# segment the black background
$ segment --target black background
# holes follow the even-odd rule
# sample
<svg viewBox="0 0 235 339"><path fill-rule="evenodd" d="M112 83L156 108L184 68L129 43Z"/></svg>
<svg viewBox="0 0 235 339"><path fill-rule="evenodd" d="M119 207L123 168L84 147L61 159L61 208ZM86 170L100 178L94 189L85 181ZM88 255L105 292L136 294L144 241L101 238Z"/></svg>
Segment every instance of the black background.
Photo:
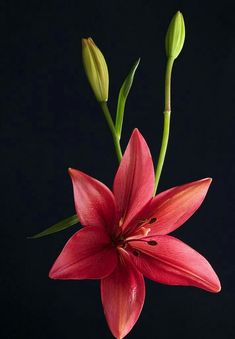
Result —
<svg viewBox="0 0 235 339"><path fill-rule="evenodd" d="M160 190L209 176L214 180L205 202L200 209L175 235L202 253L212 264L221 279L222 291L218 294L211 294L195 288L165 286L146 280L147 293L145 305L138 322L128 337L155 339L178 338L203 339L216 338L231 339L235 337L234 312L235 291L234 240L235 229L234 204L234 129L235 125L234 90L235 30L233 1L156 1L152 0L120 1L22 1L1 2L1 24L4 37L1 41L2 79L1 94L3 105L1 112L1 180L2 186L0 242L1 258L1 338L43 339L48 338L112 338L103 316L98 281L53 281L48 279L48 271L68 238L76 231L77 227L40 240L26 240L27 236L38 232L63 218L74 214L72 186L66 169L71 166L84 171L111 186L117 166L111 135L87 82L82 66L80 38L92 36L105 55L110 71L110 108L114 113L119 87L134 61L141 55L141 61L130 96L127 102L122 144L124 148L134 126L138 127L145 137L156 161L161 141L165 59L164 46L164 35L170 19L178 8L184 13L186 27L186 42L182 53L175 63L173 78L173 109L170 142L160 185Z"/></svg>

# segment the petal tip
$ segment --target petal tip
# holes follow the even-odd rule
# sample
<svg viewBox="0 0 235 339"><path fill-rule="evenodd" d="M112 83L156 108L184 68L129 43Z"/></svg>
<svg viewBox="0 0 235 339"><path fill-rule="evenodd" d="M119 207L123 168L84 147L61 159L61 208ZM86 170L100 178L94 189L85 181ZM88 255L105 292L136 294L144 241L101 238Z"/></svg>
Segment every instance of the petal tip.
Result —
<svg viewBox="0 0 235 339"><path fill-rule="evenodd" d="M59 279L61 279L61 276L58 274L60 270L59 269L58 265L57 264L57 259L52 266L48 274L48 276L49 278L54 280Z"/></svg>
<svg viewBox="0 0 235 339"><path fill-rule="evenodd" d="M54 272L53 267L52 267L49 272L48 275L49 278L52 279L56 279Z"/></svg>
<svg viewBox="0 0 235 339"><path fill-rule="evenodd" d="M219 286L215 291L215 293L219 293L221 290L221 285L219 285Z"/></svg>
<svg viewBox="0 0 235 339"><path fill-rule="evenodd" d="M210 186L212 182L212 178L210 177L205 177L207 178L200 179L191 183L194 185L195 184L197 186L202 188L209 189Z"/></svg>
<svg viewBox="0 0 235 339"><path fill-rule="evenodd" d="M219 293L221 290L221 285L219 280L218 278L217 285L216 283L215 287L212 292L217 293Z"/></svg>
<svg viewBox="0 0 235 339"><path fill-rule="evenodd" d="M200 179L192 182L192 184L200 184L198 185L202 184L205 184L209 186L211 183L213 179L210 177L205 177L207 178Z"/></svg>
<svg viewBox="0 0 235 339"><path fill-rule="evenodd" d="M210 177L206 178L205 177L204 181L209 183L210 185L213 179Z"/></svg>
<svg viewBox="0 0 235 339"><path fill-rule="evenodd" d="M76 169L72 168L68 168L68 172L71 178L72 179L76 179L86 176L86 174Z"/></svg>
<svg viewBox="0 0 235 339"><path fill-rule="evenodd" d="M138 133L136 134L140 133L139 129L138 128L134 128L133 133L133 134Z"/></svg>
<svg viewBox="0 0 235 339"><path fill-rule="evenodd" d="M211 277L208 281L208 286L206 287L208 287L207 291L214 293L219 293L221 290L221 284L219 279L217 275L213 269L212 267L212 273L211 271L212 275Z"/></svg>
<svg viewBox="0 0 235 339"><path fill-rule="evenodd" d="M131 137L139 138L143 138L143 137L138 128L134 128L133 132L132 133Z"/></svg>
<svg viewBox="0 0 235 339"><path fill-rule="evenodd" d="M208 190L212 182L212 178L211 177L207 177L209 178L202 179L202 184L203 184L205 189Z"/></svg>
<svg viewBox="0 0 235 339"><path fill-rule="evenodd" d="M78 171L70 167L68 169L68 173L71 175L73 175L75 171Z"/></svg>

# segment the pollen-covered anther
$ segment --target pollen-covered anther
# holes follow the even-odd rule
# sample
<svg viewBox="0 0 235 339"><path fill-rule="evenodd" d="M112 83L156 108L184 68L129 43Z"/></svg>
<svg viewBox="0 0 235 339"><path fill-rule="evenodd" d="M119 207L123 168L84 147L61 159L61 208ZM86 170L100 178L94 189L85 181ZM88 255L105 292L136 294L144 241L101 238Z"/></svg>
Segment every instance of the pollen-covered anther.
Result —
<svg viewBox="0 0 235 339"><path fill-rule="evenodd" d="M149 219L148 223L151 224L155 223L157 220L157 218L155 217L153 217Z"/></svg>
<svg viewBox="0 0 235 339"><path fill-rule="evenodd" d="M157 242L154 240L150 240L146 243L149 243L147 244L153 246L157 245Z"/></svg>
<svg viewBox="0 0 235 339"><path fill-rule="evenodd" d="M139 256L140 255L140 251L135 249L136 250L132 250L134 251L132 252L134 256Z"/></svg>

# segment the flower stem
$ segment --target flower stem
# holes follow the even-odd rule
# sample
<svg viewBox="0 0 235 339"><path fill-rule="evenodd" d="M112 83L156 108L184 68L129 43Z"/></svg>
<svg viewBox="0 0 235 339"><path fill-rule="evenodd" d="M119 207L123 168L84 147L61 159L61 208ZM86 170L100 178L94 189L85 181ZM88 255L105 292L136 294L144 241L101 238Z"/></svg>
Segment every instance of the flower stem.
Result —
<svg viewBox="0 0 235 339"><path fill-rule="evenodd" d="M165 105L163 114L164 116L164 124L163 129L162 142L158 161L155 174L155 180L154 195L156 194L161 174L164 162L168 144L170 127L171 107L171 77L174 60L173 58L169 57L167 60L165 78Z"/></svg>
<svg viewBox="0 0 235 339"><path fill-rule="evenodd" d="M100 102L100 105L111 132L112 134L113 139L116 152L117 157L119 162L119 164L122 158L122 153L120 145L120 142L112 119L108 106L106 102Z"/></svg>

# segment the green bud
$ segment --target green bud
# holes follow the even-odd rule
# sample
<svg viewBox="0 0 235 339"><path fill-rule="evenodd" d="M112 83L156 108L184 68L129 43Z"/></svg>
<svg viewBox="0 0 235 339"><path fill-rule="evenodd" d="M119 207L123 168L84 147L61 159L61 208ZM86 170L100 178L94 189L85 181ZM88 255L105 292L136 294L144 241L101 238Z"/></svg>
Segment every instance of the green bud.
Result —
<svg viewBox="0 0 235 339"><path fill-rule="evenodd" d="M185 38L185 28L184 19L182 14L179 10L174 16L171 21L168 28L165 41L166 53L167 57L171 57L174 59L176 59L180 53L183 47Z"/></svg>
<svg viewBox="0 0 235 339"><path fill-rule="evenodd" d="M91 38L86 39L82 39L82 53L84 68L89 82L93 91L98 102L106 102L108 99L109 81L109 77L107 65L104 56Z"/></svg>

